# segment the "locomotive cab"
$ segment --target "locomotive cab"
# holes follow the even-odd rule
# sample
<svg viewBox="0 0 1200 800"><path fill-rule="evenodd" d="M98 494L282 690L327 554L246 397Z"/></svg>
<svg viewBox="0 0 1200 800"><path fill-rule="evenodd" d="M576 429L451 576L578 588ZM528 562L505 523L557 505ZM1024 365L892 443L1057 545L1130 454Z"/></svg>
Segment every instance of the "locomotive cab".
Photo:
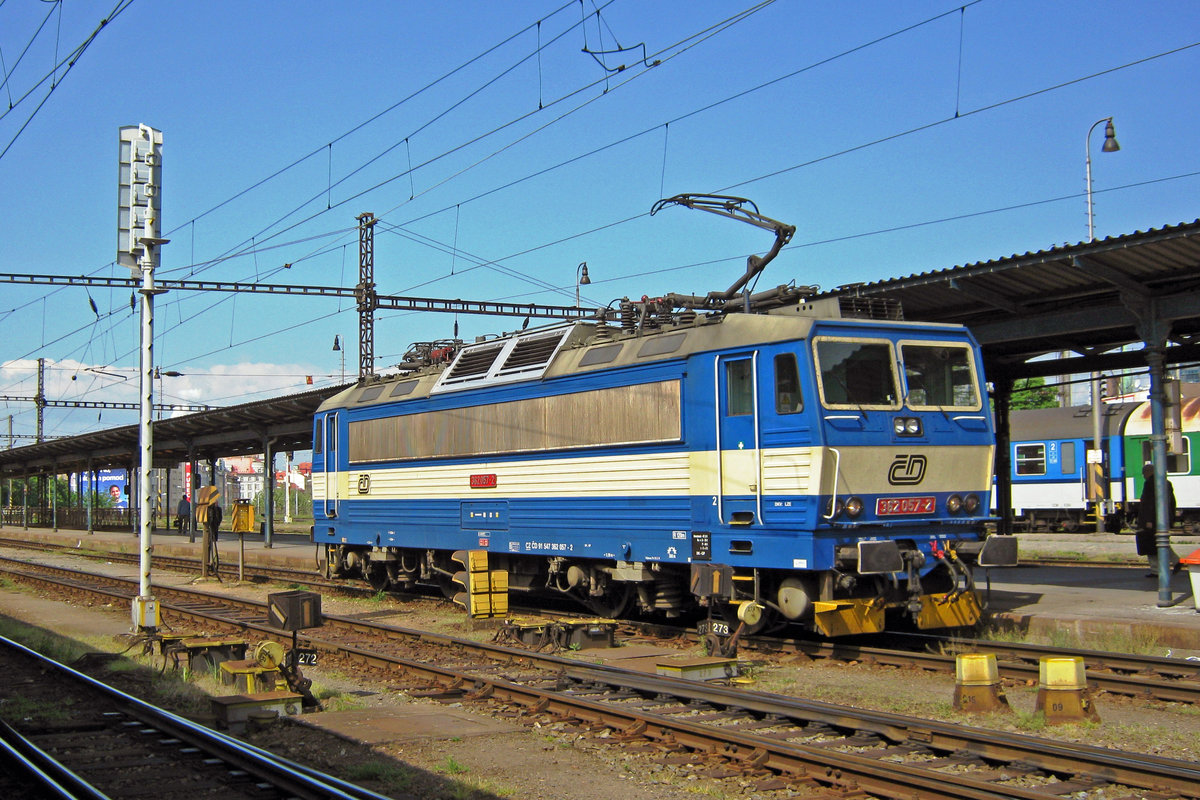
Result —
<svg viewBox="0 0 1200 800"><path fill-rule="evenodd" d="M761 628L779 620L800 622L828 635L882 631L888 610L909 616L919 628L970 626L981 616L971 577L971 565L993 566L1016 563L1015 539L984 540L994 447L990 415L984 403L977 347L960 327L817 320L805 339L788 346L808 369L799 383L806 385L807 415L789 418L778 401L772 408L769 385L754 412L762 443L788 442L804 446L790 457L769 446L757 449L764 486L771 497L757 526L746 526L729 540L730 557L771 548L775 567L746 569L728 556L734 571L728 594L706 594L705 600L729 606L728 618L739 603L754 602L766 609L755 627ZM791 395L791 379L776 368L774 393ZM727 415L749 406L730 397L720 409ZM724 535L713 532L714 549L723 549ZM796 537L788 526L812 529Z"/></svg>

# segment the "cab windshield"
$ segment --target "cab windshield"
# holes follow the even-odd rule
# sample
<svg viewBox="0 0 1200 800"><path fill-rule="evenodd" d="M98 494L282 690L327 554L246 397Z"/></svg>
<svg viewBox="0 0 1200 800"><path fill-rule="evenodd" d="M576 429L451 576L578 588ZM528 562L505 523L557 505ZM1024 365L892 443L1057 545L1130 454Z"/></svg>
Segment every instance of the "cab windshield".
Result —
<svg viewBox="0 0 1200 800"><path fill-rule="evenodd" d="M967 346L938 343L911 343L901 342L899 346L906 384L906 405L913 409L932 408L947 408L976 410L980 408L980 397L970 350Z"/></svg>
<svg viewBox="0 0 1200 800"><path fill-rule="evenodd" d="M833 408L896 408L899 404L899 394L892 346L890 341L828 338L818 338L814 343L820 379L820 387L823 405Z"/></svg>

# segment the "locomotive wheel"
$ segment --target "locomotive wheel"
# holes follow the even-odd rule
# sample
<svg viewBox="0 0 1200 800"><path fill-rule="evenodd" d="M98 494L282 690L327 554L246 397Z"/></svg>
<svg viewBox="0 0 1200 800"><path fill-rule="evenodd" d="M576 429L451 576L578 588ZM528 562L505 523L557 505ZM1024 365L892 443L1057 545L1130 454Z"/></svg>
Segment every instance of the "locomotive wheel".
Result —
<svg viewBox="0 0 1200 800"><path fill-rule="evenodd" d="M451 577L447 575L439 575L437 579L437 584L444 597L449 600L453 600L457 594L463 591L463 587L453 581Z"/></svg>
<svg viewBox="0 0 1200 800"><path fill-rule="evenodd" d="M364 565L365 578L373 590L377 592L381 592L387 589L390 584L390 580L385 565L378 562L370 562Z"/></svg>
<svg viewBox="0 0 1200 800"><path fill-rule="evenodd" d="M590 596L583 600L584 605L593 613L602 618L619 618L627 612L630 606L633 595L630 583L620 582L622 583L610 583L606 593L597 597Z"/></svg>

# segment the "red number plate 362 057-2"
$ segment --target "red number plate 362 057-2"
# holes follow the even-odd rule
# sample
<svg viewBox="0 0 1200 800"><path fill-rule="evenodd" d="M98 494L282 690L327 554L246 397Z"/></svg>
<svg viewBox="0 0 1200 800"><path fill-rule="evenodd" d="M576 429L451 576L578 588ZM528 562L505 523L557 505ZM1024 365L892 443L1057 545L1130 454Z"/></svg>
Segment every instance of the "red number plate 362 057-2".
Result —
<svg viewBox="0 0 1200 800"><path fill-rule="evenodd" d="M881 516L913 515L922 514L933 514L936 508L936 501L934 497L896 497L894 498L878 498L876 504L876 515Z"/></svg>

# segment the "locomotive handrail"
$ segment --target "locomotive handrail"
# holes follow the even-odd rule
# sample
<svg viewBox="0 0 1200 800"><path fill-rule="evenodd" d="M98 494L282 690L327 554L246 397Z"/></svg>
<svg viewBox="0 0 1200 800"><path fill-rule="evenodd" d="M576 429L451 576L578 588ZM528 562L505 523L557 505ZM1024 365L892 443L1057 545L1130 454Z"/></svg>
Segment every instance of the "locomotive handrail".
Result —
<svg viewBox="0 0 1200 800"><path fill-rule="evenodd" d="M831 500L828 514L822 514L823 519L832 520L836 513L836 498L838 477L840 473L840 465L841 453L838 448L829 447L828 450L835 455L835 463L832 492L831 493Z"/></svg>
<svg viewBox="0 0 1200 800"><path fill-rule="evenodd" d="M720 388L720 356L714 356L713 363L714 367L713 372L715 442L717 477L716 492L717 520L724 525L723 504L723 495L724 491L723 474L722 440L721 433Z"/></svg>
<svg viewBox="0 0 1200 800"><path fill-rule="evenodd" d="M756 517L758 524L762 525L762 483L763 479L762 470L762 460L759 399L758 390L758 358L759 352L754 350L751 361L752 365L753 405L754 413L754 445L756 476L755 492L756 502Z"/></svg>

